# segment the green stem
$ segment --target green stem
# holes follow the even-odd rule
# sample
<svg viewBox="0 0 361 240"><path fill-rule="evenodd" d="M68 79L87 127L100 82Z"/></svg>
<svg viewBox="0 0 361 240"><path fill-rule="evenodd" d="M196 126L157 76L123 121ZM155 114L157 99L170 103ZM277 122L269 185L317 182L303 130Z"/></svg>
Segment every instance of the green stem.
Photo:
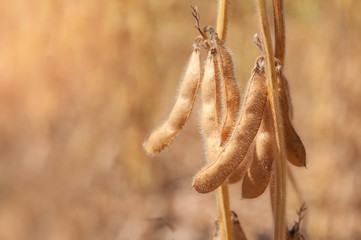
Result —
<svg viewBox="0 0 361 240"><path fill-rule="evenodd" d="M274 240L285 240L285 231L286 227L285 223L286 195L286 163L285 154L283 126L278 95L278 91L275 70L275 65L270 30L267 17L266 5L265 0L256 0L258 17L266 63L267 87L268 95L272 111L272 115L275 129L274 139L277 145L277 151L275 165L275 217Z"/></svg>

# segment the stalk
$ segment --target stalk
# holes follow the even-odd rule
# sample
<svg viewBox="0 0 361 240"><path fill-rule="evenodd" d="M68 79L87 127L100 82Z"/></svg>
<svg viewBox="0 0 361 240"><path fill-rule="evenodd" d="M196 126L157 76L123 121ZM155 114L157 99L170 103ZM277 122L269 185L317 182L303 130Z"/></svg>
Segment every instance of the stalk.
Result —
<svg viewBox="0 0 361 240"><path fill-rule="evenodd" d="M275 57L279 59L281 61L281 65L282 69L284 67L285 51L285 33L284 12L284 7L283 0L273 0L274 23L275 27Z"/></svg>
<svg viewBox="0 0 361 240"><path fill-rule="evenodd" d="M228 12L230 0L219 0L218 2L218 6L217 25L217 31L218 37L224 41L225 41L227 32L228 24Z"/></svg>
<svg viewBox="0 0 361 240"><path fill-rule="evenodd" d="M285 240L285 231L286 227L285 222L286 196L286 163L284 141L283 125L279 101L275 69L275 65L270 30L267 17L266 5L265 0L256 0L258 20L261 33L266 64L267 86L268 95L270 102L275 132L274 136L273 136L277 146L277 152L275 162L275 186L274 190L275 202L275 215L274 240Z"/></svg>
<svg viewBox="0 0 361 240"><path fill-rule="evenodd" d="M220 230L222 238L222 240L232 240L232 224L230 214L229 200L228 185L227 181L225 181L221 186L217 188L217 193L218 205L220 217Z"/></svg>
<svg viewBox="0 0 361 240"><path fill-rule="evenodd" d="M231 220L229 202L228 183L226 180L221 186L217 188L217 192L218 206L220 217L220 229L222 240L232 240L232 224ZM229 4L230 0L219 0L218 3L217 29L218 36L221 40L225 41L227 32L228 22L228 12Z"/></svg>

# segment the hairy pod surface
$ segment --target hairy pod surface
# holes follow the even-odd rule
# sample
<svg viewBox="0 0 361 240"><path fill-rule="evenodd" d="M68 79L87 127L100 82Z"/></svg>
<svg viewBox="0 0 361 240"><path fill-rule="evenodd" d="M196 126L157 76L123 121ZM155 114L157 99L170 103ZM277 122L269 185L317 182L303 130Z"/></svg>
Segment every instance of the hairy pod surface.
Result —
<svg viewBox="0 0 361 240"><path fill-rule="evenodd" d="M210 162L215 160L219 147L220 136L218 131L220 110L219 108L219 104L217 101L217 90L219 86L219 76L217 72L217 60L216 58L217 54L216 49L212 48L208 51L208 55L205 64L204 70L204 74L201 87L202 103L202 110L201 125L203 134L206 144L208 159Z"/></svg>
<svg viewBox="0 0 361 240"><path fill-rule="evenodd" d="M201 170L195 177L193 182L193 186L199 193L207 193L212 191L219 187L231 173L243 160L260 126L265 105L266 106L267 94L264 69L257 62L255 68L253 69L252 74L245 98L243 108L230 139L220 152L216 160Z"/></svg>
<svg viewBox="0 0 361 240"><path fill-rule="evenodd" d="M221 40L215 35L214 40L217 51L219 53L217 56L221 79L223 92L223 100L225 109L223 120L220 131L221 131L221 145L224 145L230 137L233 129L238 118L240 110L240 93L239 86L235 77L234 66L232 56L230 52L223 41Z"/></svg>
<svg viewBox="0 0 361 240"><path fill-rule="evenodd" d="M221 75L219 67L218 56L219 54L217 50L215 49L214 49L216 52L216 56L214 59L214 65L216 81L216 104L217 118L218 116L217 123L217 128L220 133L221 129L221 125L223 113L223 104L222 99L223 95L222 90L222 82ZM221 135L219 132L219 144L221 144Z"/></svg>
<svg viewBox="0 0 361 240"><path fill-rule="evenodd" d="M264 192L268 185L270 180L272 169L272 165L275 158L275 145L273 141L273 135L274 133L270 105L268 100L263 115L262 122L259 130L254 140L255 143L253 151L254 151L254 157L253 161L244 178L242 185L242 198L255 198L259 196Z"/></svg>
<svg viewBox="0 0 361 240"><path fill-rule="evenodd" d="M255 145L255 141L253 141L249 148L245 157L243 160L236 169L232 171L232 172L228 177L228 181L231 185L232 184L236 183L243 179L252 163L252 162L254 159L254 153Z"/></svg>
<svg viewBox="0 0 361 240"><path fill-rule="evenodd" d="M290 120L289 115L289 107L287 94L286 81L280 69L281 68L277 68L277 76L279 87L278 92L279 90L279 98L281 107L284 126L285 145L287 152L287 158L289 162L296 166L301 167L306 167L306 153L305 148L300 138L294 128Z"/></svg>
<svg viewBox="0 0 361 240"><path fill-rule="evenodd" d="M171 144L176 136L185 125L192 111L193 106L197 93L200 81L200 52L198 46L195 45L186 71L182 82L180 88L179 94L176 101L174 106L167 120L150 135L143 145L146 151L151 154L156 154L162 151Z"/></svg>

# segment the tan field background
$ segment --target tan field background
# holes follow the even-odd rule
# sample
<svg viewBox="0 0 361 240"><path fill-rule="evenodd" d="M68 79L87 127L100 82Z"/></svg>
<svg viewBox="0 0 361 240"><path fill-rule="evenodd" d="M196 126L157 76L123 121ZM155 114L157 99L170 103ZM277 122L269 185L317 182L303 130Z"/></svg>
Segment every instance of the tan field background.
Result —
<svg viewBox="0 0 361 240"><path fill-rule="evenodd" d="M0 236L0 240L42 240L115 239L119 240L152 239L211 239L217 214L215 194L198 194L191 187L192 177L205 163L203 144L199 129L199 100L187 125L171 147L165 153L153 158L146 155L142 148L142 143L148 134L166 117L174 102L179 82L191 52L192 42L197 35L189 5L197 5L201 15L201 25L215 24L217 1L138 0L80 1L61 0L55 1L33 1L15 0L0 2ZM294 125L305 144L308 156L308 169L293 169L308 208L306 218L302 223L302 231L308 239L361 239L361 226L361 74L361 1L353 0L342 1L286 0L287 47L285 72L289 80L294 108ZM254 1L233 1L227 42L234 55L237 77L243 92L258 51L252 42L253 34L258 31ZM272 239L272 219L268 190L257 200L241 200L241 187L237 184L231 186L231 207L238 215L249 239ZM297 218L295 210L301 205L293 188L288 188L287 220L290 227Z"/></svg>

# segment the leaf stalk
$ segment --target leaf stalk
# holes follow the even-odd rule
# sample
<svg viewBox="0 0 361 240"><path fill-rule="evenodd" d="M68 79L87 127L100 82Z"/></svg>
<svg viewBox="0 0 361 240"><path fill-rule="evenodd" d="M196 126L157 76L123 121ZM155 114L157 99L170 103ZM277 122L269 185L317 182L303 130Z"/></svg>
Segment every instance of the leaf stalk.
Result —
<svg viewBox="0 0 361 240"><path fill-rule="evenodd" d="M232 225L230 213L229 201L228 184L226 180L217 190L217 195L219 212L220 216L220 229L222 240L232 240ZM218 36L221 40L225 41L227 33L228 21L228 12L230 0L219 0L218 3L217 27L217 32Z"/></svg>
<svg viewBox="0 0 361 240"><path fill-rule="evenodd" d="M283 124L280 107L275 69L275 65L270 29L268 22L266 6L265 0L256 0L256 5L259 24L262 40L266 64L267 88L268 95L271 107L275 133L273 137L277 147L277 150L275 162L275 189L274 187L275 195L275 216L274 239L279 240L285 240L285 231L286 227L285 220L286 198L286 163L284 141Z"/></svg>

